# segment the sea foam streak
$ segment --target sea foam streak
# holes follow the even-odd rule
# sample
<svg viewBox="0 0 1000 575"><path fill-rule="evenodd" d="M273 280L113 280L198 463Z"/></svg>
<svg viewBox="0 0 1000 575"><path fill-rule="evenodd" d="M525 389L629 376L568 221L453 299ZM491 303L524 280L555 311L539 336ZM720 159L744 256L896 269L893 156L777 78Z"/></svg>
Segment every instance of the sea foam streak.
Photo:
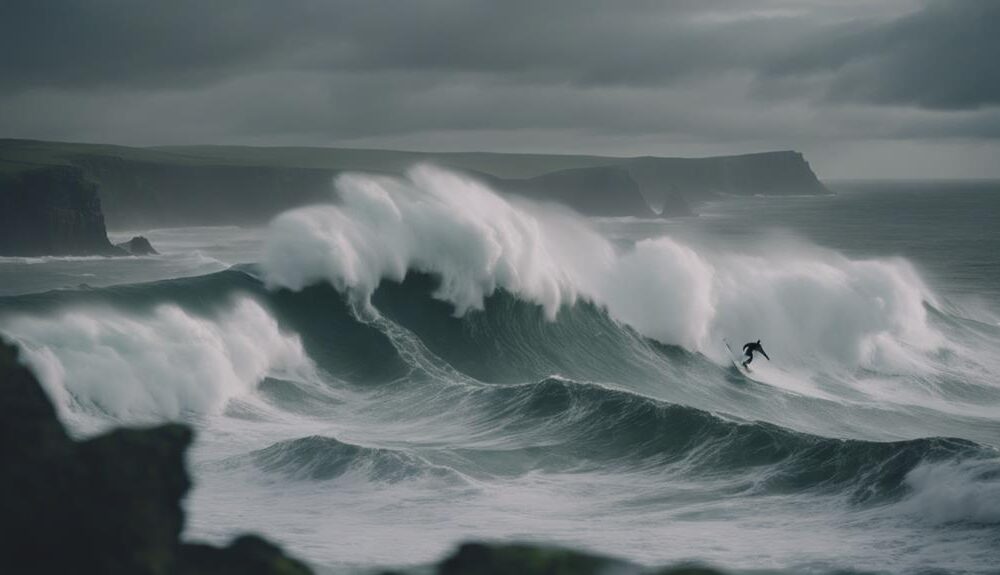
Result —
<svg viewBox="0 0 1000 575"><path fill-rule="evenodd" d="M403 178L346 175L337 179L340 203L297 209L279 216L271 224L262 264L268 285L296 290L323 280L365 303L383 279L400 281L411 270L435 274L441 281L435 296L454 305L456 314L483 307L483 298L500 288L543 307L550 318L582 297L606 308L612 317L657 340L705 354L719 362L726 362L720 338L760 337L781 352L787 365L814 366L818 362L841 365L899 369L919 363L922 353L944 345L944 339L928 324L924 304L934 298L910 265L902 259L854 261L830 251L789 245L768 253L721 252L663 237L645 240L623 251L592 229L584 219L566 210L503 197L471 179L429 166L417 166Z"/></svg>
<svg viewBox="0 0 1000 575"><path fill-rule="evenodd" d="M47 316L13 316L4 321L4 332L21 345L29 365L37 372L46 390L65 417L72 405L131 422L175 419L187 413L211 413L220 411L228 400L248 392L270 373L309 378L314 369L296 336L283 333L268 312L249 297L235 299L228 309L214 318L198 317L173 304L160 305L147 314L128 313L112 308L78 308Z"/></svg>

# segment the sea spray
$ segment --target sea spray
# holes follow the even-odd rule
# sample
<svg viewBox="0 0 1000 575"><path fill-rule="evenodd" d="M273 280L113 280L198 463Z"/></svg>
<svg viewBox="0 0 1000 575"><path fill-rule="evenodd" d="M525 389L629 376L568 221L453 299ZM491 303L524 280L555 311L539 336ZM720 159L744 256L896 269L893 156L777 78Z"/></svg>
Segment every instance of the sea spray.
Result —
<svg viewBox="0 0 1000 575"><path fill-rule="evenodd" d="M282 374L290 377L311 378L314 370L297 336L280 331L277 323L261 305L247 297L240 297L215 317L198 317L173 304L161 304L146 314L103 307L78 307L43 316L14 315L4 320L3 331L21 346L27 363L35 369L51 398L64 415L71 407L100 413L132 423L176 419L188 413L203 414L219 412L230 399L249 392L268 374Z"/></svg>

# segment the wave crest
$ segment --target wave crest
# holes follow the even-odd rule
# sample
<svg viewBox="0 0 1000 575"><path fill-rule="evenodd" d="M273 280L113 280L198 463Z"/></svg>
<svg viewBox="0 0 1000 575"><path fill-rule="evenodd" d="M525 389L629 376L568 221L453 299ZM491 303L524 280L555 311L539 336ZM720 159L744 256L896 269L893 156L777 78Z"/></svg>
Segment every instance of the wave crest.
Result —
<svg viewBox="0 0 1000 575"><path fill-rule="evenodd" d="M14 315L4 320L4 330L22 347L27 363L34 368L51 398L65 416L72 407L93 410L127 421L158 421L188 415L221 411L228 400L248 392L270 373L302 378L310 378L314 368L297 337L280 331L277 321L259 304L246 296L236 298L228 309L211 318L193 315L175 304L161 304L147 314L123 311L109 307L77 307L50 315Z"/></svg>

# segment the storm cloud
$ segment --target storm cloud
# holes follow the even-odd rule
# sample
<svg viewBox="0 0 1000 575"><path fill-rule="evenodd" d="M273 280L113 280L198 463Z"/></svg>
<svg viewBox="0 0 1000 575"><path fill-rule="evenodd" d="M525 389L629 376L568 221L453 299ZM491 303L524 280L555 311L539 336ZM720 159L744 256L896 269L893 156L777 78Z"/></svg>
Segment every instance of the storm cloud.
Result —
<svg viewBox="0 0 1000 575"><path fill-rule="evenodd" d="M876 155L920 154L974 175L1000 175L988 159L1000 149L1000 68L993 61L1000 48L989 22L1000 21L1000 3L989 0L801 1L526 1L247 1L215 4L188 0L136 2L127 0L47 1L8 0L0 4L0 135L134 144L221 143L316 145L677 155L693 155L793 148L809 153L822 176L882 175L856 163L852 150L875 150ZM947 163L961 153L965 161Z"/></svg>
<svg viewBox="0 0 1000 575"><path fill-rule="evenodd" d="M830 98L887 104L901 104L937 109L963 109L997 105L1000 101L1000 68L995 60L1000 51L1000 38L996 26L1000 19L1000 2L989 0L936 0L918 11L889 22L873 24L855 22L835 27L819 37L806 42L791 56L778 60L767 69L770 74L780 76L825 76L827 80L826 93Z"/></svg>

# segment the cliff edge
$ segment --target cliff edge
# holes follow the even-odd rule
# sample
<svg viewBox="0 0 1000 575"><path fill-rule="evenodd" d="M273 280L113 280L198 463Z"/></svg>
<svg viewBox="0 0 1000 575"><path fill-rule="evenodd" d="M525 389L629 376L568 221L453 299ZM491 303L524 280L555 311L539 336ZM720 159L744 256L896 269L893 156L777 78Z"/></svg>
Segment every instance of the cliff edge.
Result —
<svg viewBox="0 0 1000 575"><path fill-rule="evenodd" d="M625 160L619 165L627 169L653 207L677 205L680 199L693 204L721 196L774 195L827 195L831 193L817 177L801 153L793 151L777 151L742 155L699 158L672 158L644 157Z"/></svg>

